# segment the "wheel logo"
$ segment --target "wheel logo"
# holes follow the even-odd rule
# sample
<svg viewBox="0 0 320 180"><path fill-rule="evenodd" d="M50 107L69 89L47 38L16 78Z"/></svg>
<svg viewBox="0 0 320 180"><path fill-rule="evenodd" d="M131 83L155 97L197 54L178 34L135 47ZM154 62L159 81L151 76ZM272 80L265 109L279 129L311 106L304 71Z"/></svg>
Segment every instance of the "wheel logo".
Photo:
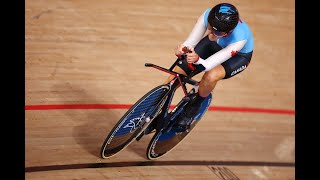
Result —
<svg viewBox="0 0 320 180"><path fill-rule="evenodd" d="M146 117L144 115L146 114L142 114L141 117L134 118L128 121L131 121L126 125L122 128L131 128L130 131L131 134L132 132L133 131L137 128L142 126L143 122L142 124L144 118Z"/></svg>

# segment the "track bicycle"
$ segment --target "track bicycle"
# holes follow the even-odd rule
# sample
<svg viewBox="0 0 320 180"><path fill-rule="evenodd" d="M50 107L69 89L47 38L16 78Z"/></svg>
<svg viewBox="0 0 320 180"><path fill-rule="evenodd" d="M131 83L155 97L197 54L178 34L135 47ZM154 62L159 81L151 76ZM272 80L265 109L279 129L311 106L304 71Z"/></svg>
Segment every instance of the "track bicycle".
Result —
<svg viewBox="0 0 320 180"><path fill-rule="evenodd" d="M166 154L179 144L191 131L200 120L210 105L212 97L211 92L201 105L200 110L196 115L193 121L187 128L182 130L177 126L175 126L176 121L185 109L188 104L195 96L199 86L199 82L192 79L193 76L200 72L191 64L187 65L193 71L187 76L173 71L174 67L179 63L186 60L186 53L191 52L186 46L183 50L185 53L174 62L169 69L164 68L150 63L146 63L145 66L154 68L170 74L174 76L172 80L166 84L159 85L148 92L135 103L118 121L105 139L101 148L100 154L103 159L112 157L128 146L135 140L139 141L143 136L153 133L154 134L147 148L146 155L149 160L154 160ZM184 96L178 104L170 111L171 102L178 87L181 87L184 93ZM185 84L189 84L193 86L190 91Z"/></svg>

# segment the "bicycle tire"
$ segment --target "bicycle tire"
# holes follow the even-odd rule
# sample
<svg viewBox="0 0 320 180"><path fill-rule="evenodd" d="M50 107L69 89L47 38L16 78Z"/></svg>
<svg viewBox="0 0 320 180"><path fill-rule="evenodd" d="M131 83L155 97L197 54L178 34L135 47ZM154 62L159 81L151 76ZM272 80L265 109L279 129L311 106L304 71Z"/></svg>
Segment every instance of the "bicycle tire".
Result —
<svg viewBox="0 0 320 180"><path fill-rule="evenodd" d="M168 85L159 85L151 90L138 100L121 118L109 133L105 140L104 140L103 144L101 148L100 154L103 159L112 157L118 153L130 144L136 137L140 135L156 116L152 117L148 123L144 120L151 115L157 114L160 109L162 109L157 106L165 99L167 93L170 89Z"/></svg>
<svg viewBox="0 0 320 180"><path fill-rule="evenodd" d="M200 112L196 115L195 120L191 125L189 130L188 131L180 132L174 132L174 130L168 132L166 128L162 129L153 136L148 146L146 153L147 158L150 160L155 160L161 157L169 152L174 149L177 145L181 143L193 129L203 116L208 109L211 102L212 97L211 93L207 99L206 99L202 105Z"/></svg>

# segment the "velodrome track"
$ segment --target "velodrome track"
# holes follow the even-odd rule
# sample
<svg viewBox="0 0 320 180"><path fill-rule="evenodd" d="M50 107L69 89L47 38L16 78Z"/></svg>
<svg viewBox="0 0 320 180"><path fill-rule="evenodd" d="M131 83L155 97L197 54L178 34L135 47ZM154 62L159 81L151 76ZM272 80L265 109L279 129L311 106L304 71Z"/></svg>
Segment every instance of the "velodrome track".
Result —
<svg viewBox="0 0 320 180"><path fill-rule="evenodd" d="M166 179L228 179L227 176L244 180L258 179L279 180L295 180L295 81L294 46L295 6L292 0L277 1L273 0L253 1L248 0L238 1L233 0L225 1L167 1L125 0L121 1L109 0L103 1L67 0L45 1L26 1L25 18L26 91L25 124L26 131L25 170L26 179ZM198 17L205 9L219 2L231 2L237 6L241 16L250 26L255 38L255 48L252 61L244 72L230 79L219 82L213 93L213 99L209 110L190 135L179 146L163 157L155 161L150 161L144 156L147 146L152 136L145 136L139 142L135 142L115 156L109 159L100 159L99 152L105 137L127 109L149 90L163 82L168 75L152 68L143 67L146 62L169 68L175 58L173 49L187 37ZM176 104L183 95L180 88L172 104ZM202 75L198 75L194 78L199 80Z"/></svg>

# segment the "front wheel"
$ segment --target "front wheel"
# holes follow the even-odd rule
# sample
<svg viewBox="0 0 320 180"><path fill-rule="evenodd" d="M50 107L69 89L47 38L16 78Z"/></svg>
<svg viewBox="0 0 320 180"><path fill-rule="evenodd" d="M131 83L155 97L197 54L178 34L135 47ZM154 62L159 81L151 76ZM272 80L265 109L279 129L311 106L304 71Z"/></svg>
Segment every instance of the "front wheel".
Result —
<svg viewBox="0 0 320 180"><path fill-rule="evenodd" d="M168 85L161 85L156 87L147 93L134 104L123 116L117 123L110 132L104 142L102 146L100 154L102 158L109 158L113 156L118 153L132 142L138 136L143 132L157 115L162 107L159 107L165 99L166 95L170 89Z"/></svg>

